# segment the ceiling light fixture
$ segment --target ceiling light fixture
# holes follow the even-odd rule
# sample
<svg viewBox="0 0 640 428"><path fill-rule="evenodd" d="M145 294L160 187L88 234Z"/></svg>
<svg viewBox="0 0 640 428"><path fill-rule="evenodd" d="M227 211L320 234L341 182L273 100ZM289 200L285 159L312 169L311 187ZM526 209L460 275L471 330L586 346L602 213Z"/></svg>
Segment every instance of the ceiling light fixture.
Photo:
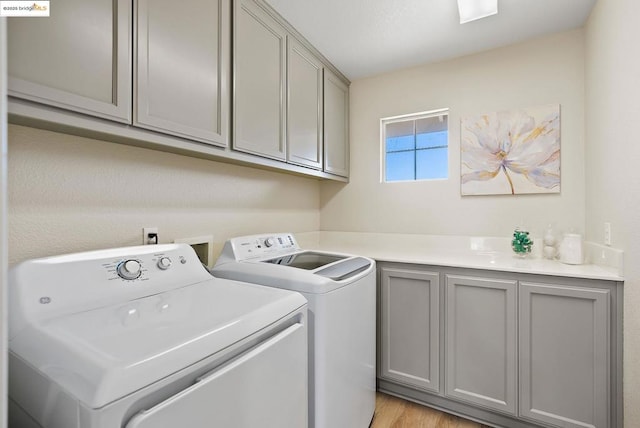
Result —
<svg viewBox="0 0 640 428"><path fill-rule="evenodd" d="M460 17L460 23L462 24L497 14L497 0L458 0L458 5Z"/></svg>

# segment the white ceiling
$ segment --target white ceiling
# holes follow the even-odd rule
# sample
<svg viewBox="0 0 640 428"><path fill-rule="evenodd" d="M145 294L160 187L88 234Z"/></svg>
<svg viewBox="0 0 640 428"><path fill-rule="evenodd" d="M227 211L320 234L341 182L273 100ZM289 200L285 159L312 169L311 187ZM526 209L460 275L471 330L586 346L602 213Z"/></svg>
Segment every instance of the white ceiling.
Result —
<svg viewBox="0 0 640 428"><path fill-rule="evenodd" d="M452 58L520 42L543 35L582 27L597 0L499 0L497 15L460 25L456 0L266 0L290 23L351 80L408 67Z"/></svg>

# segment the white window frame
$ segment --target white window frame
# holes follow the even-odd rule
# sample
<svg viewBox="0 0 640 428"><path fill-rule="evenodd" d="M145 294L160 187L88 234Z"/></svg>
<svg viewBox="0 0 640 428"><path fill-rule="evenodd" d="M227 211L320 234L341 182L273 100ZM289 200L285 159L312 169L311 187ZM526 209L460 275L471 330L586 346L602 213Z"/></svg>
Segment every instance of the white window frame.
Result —
<svg viewBox="0 0 640 428"><path fill-rule="evenodd" d="M449 118L449 108L440 109L389 117L380 119L380 134L381 138L380 151L381 160L380 165L380 182L385 184L430 181L440 181L449 179L449 173L446 178L426 179L401 180L391 181L386 181L386 125L389 123L395 123L405 121L414 121L427 118L441 116L447 116L447 122ZM449 160L449 141L447 141L447 167ZM447 135L449 135L449 128L447 125Z"/></svg>

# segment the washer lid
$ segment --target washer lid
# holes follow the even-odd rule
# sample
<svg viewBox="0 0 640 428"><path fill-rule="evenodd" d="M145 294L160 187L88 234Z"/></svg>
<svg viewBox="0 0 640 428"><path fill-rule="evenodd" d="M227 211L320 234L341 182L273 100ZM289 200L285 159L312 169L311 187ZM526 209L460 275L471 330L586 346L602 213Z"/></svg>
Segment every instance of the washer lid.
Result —
<svg viewBox="0 0 640 428"><path fill-rule="evenodd" d="M21 331L9 342L10 350L49 377L91 408L99 408L182 369L245 338L304 306L307 302L300 294L278 289L263 287L220 279L211 279L197 284L120 304L52 319L40 324L32 325Z"/></svg>
<svg viewBox="0 0 640 428"><path fill-rule="evenodd" d="M331 292L353 283L375 272L375 261L369 258L344 254L304 251L265 260L232 261L224 263L217 263L210 272L216 277L240 281L304 293L323 294ZM307 254L326 256L328 260L335 260L328 264L320 263L320 267L313 269L314 263L308 262ZM302 260L308 267L292 267L290 262L300 256L303 256Z"/></svg>
<svg viewBox="0 0 640 428"><path fill-rule="evenodd" d="M350 256L346 256L310 251L305 251L291 254L283 255L279 257L264 260L261 262L281 265L285 265L291 267L308 270L314 270L336 262L342 260L346 259Z"/></svg>

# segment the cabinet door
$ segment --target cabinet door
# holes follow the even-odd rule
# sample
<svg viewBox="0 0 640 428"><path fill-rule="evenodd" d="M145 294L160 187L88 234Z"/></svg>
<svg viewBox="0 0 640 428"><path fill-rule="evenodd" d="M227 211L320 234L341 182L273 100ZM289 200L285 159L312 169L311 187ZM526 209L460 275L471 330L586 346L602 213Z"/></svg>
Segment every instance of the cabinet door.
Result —
<svg viewBox="0 0 640 428"><path fill-rule="evenodd" d="M51 2L50 18L13 18L8 20L8 53L9 95L90 115L127 123L131 121L131 0L57 0Z"/></svg>
<svg viewBox="0 0 640 428"><path fill-rule="evenodd" d="M228 145L229 82L228 77L230 66L230 0L186 0L180 3L181 12L176 11L176 3L168 0L138 0L136 11L136 77L134 123L137 126L221 146Z"/></svg>
<svg viewBox="0 0 640 428"><path fill-rule="evenodd" d="M287 139L287 153L289 162L320 169L322 165L323 111L323 65L315 56L289 35L288 40L288 74Z"/></svg>
<svg viewBox="0 0 640 428"><path fill-rule="evenodd" d="M285 136L286 54L286 30L252 0L240 0L234 3L234 118L234 134L233 149L286 161Z"/></svg>
<svg viewBox="0 0 640 428"><path fill-rule="evenodd" d="M428 391L439 392L439 273L389 268L381 268L381 310L380 377L410 385Z"/></svg>
<svg viewBox="0 0 640 428"><path fill-rule="evenodd" d="M609 290L580 288L522 282L520 288L520 415L534 420L565 427L608 427L609 413Z"/></svg>
<svg viewBox="0 0 640 428"><path fill-rule="evenodd" d="M516 331L517 282L513 280L504 280L446 275L446 323L445 343L446 379L445 392L447 396L511 414L516 413L516 393L517 371L516 360L517 342Z"/></svg>
<svg viewBox="0 0 640 428"><path fill-rule="evenodd" d="M349 129L348 125L349 117L349 89L347 85L334 74L325 68L324 75L324 171L330 173L346 177L349 177Z"/></svg>

